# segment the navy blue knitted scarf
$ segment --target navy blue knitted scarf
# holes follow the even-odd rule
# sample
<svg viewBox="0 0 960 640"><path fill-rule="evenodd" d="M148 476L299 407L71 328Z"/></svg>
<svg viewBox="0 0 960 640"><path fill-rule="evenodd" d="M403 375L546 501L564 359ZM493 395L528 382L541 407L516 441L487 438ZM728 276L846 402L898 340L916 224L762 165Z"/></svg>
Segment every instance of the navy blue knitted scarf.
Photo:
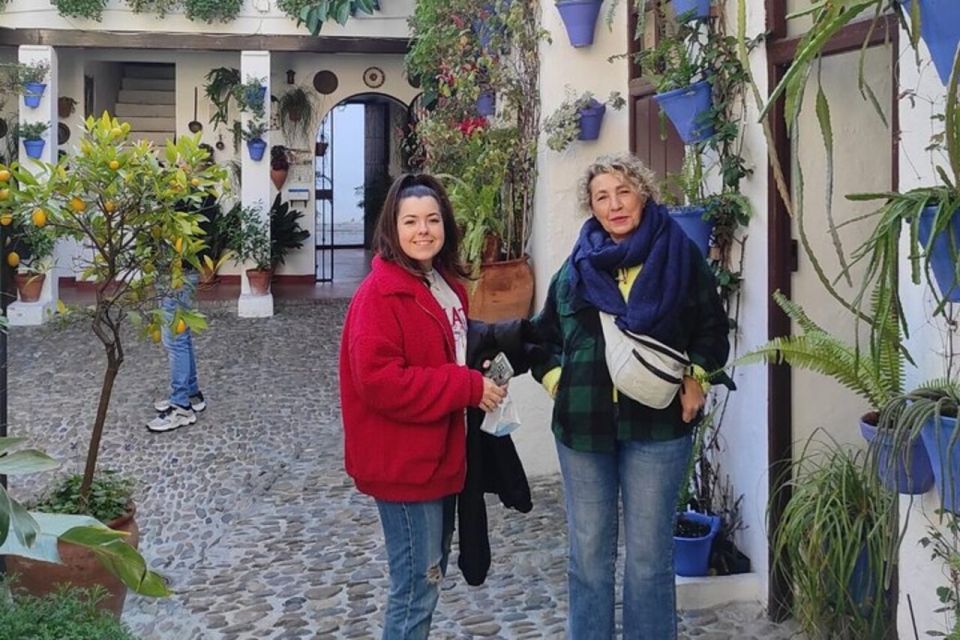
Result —
<svg viewBox="0 0 960 640"><path fill-rule="evenodd" d="M644 208L639 226L629 237L616 244L593 216L584 223L570 259L570 279L574 311L591 306L615 316L618 327L666 341L672 335L683 304L688 296L693 264L690 253L694 249L683 230L670 216L664 205L648 200ZM633 285L625 302L615 278L617 270L637 266L644 265Z"/></svg>

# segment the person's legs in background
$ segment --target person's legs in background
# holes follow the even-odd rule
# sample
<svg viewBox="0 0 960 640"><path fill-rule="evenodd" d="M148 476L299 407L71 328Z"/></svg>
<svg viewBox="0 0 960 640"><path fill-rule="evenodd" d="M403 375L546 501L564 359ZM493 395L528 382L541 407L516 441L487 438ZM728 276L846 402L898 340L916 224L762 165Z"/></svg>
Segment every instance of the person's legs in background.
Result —
<svg viewBox="0 0 960 640"><path fill-rule="evenodd" d="M614 634L615 573L618 533L618 486L617 455L613 453L580 452L569 448L558 441L557 446L564 488L569 547L568 570L569 604L567 635L571 640L610 640Z"/></svg>
<svg viewBox="0 0 960 640"><path fill-rule="evenodd" d="M191 275L180 289L172 296L164 298L161 303L164 314L164 320L161 330L162 342L168 354L170 373L170 392L166 402L159 402L154 406L160 414L148 423L148 429L155 431L167 431L196 422L196 416L193 406L198 405L197 410L205 409L205 402L199 389L196 368L196 362L192 339L192 333L189 328L177 333L176 327L170 327L178 309L188 309L192 307L192 300L196 284L196 275Z"/></svg>
<svg viewBox="0 0 960 640"><path fill-rule="evenodd" d="M685 477L692 445L690 435L669 441L637 441L621 443L619 454L620 485L622 489L626 554L623 599L623 638L633 640L674 640L677 633L675 579L673 557L673 537L675 517L680 486Z"/></svg>

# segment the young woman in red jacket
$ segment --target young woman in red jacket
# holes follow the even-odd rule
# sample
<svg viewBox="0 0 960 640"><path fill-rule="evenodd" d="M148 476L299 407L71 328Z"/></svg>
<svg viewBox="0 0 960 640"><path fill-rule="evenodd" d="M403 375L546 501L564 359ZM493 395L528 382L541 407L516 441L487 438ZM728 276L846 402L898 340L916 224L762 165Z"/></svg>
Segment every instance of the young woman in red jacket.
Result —
<svg viewBox="0 0 960 640"><path fill-rule="evenodd" d="M458 232L449 200L440 182L429 175L405 175L394 182L387 196L373 238L375 253L371 272L358 289L347 311L340 350L340 387L344 433L346 469L360 491L376 499L386 543L390 576L390 587L382 639L426 639L439 594L439 583L445 572L454 520L455 496L463 488L465 476L465 408L475 405L489 412L499 406L507 390L466 366L467 298L459 279L467 275L458 255Z"/></svg>

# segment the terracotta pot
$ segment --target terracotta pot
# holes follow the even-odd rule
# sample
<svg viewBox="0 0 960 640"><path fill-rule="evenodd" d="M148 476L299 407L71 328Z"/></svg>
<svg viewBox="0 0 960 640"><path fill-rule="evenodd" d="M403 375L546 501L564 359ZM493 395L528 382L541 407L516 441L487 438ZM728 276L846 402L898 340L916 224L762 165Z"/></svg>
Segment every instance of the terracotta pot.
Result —
<svg viewBox="0 0 960 640"><path fill-rule="evenodd" d="M485 237L481 258L482 264L496 263L500 257L501 245L501 239L495 235L490 234Z"/></svg>
<svg viewBox="0 0 960 640"><path fill-rule="evenodd" d="M278 190L281 189L286 180L288 173L289 169L271 169L271 179L273 183Z"/></svg>
<svg viewBox="0 0 960 640"><path fill-rule="evenodd" d="M480 269L480 278L470 289L470 301L469 318L490 322L529 317L534 293L534 279L528 256L519 259L483 264Z"/></svg>
<svg viewBox="0 0 960 640"><path fill-rule="evenodd" d="M251 269L246 271L250 287L250 293L253 295L266 295L270 293L270 283L273 271L269 269L265 270Z"/></svg>
<svg viewBox="0 0 960 640"><path fill-rule="evenodd" d="M103 587L108 595L97 605L100 610L112 612L119 620L122 611L127 588L121 581L107 570L90 550L68 543L58 542L58 550L63 564L55 564L14 556L5 556L7 571L18 576L16 589L38 597L54 592L59 584L67 584L81 588L88 589L98 585ZM125 541L136 549L139 542L139 530L134 518L135 506L131 504L128 513L109 523L109 528L128 533Z"/></svg>
<svg viewBox="0 0 960 640"><path fill-rule="evenodd" d="M14 278L20 301L28 303L37 302L40 297L46 274L16 273Z"/></svg>

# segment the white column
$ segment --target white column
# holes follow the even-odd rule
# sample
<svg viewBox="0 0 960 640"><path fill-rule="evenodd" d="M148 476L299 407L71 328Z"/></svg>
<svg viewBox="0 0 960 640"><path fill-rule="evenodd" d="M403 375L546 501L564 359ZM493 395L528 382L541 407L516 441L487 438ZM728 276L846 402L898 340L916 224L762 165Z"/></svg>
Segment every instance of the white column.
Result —
<svg viewBox="0 0 960 640"><path fill-rule="evenodd" d="M241 149L242 166L241 175L241 198L243 206L254 206L260 208L262 219L266 222L269 230L269 208L272 203L271 197L269 140L269 132L263 136L269 147L260 161L252 161L245 143ZM241 82L246 82L250 79L262 79L267 89L264 101L264 122L269 123L271 119L270 83L271 69L271 55L269 51L241 51ZM273 298L272 293L260 296L251 295L248 281L245 270L253 265L246 265L241 271L241 293L238 303L238 316L243 317L267 317L273 315ZM241 113L241 123L245 129L252 115L245 111Z"/></svg>
<svg viewBox="0 0 960 640"><path fill-rule="evenodd" d="M22 139L20 143L19 156L20 163L36 174L43 171L41 162L55 163L57 159L57 127L58 75L57 54L52 46L23 45L19 47L18 58L20 63L47 62L50 67L46 80L47 87L36 109L25 106L22 96L18 96L19 106L19 122L23 124L38 122L46 122L50 126L44 135L45 143L41 157L38 161L27 156ZM15 326L40 325L55 313L58 296L58 269L54 268L46 275L39 301L31 303L14 302L9 305L7 313L10 324Z"/></svg>

